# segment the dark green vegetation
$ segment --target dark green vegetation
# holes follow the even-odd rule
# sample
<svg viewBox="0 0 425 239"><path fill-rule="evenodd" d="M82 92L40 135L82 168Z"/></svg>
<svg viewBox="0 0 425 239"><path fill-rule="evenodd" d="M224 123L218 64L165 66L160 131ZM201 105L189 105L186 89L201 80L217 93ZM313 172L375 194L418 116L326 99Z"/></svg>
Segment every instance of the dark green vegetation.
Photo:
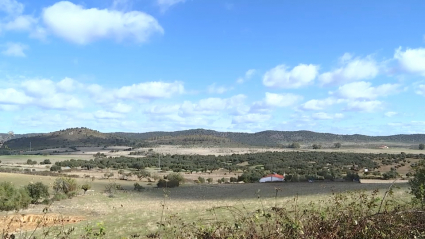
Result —
<svg viewBox="0 0 425 239"><path fill-rule="evenodd" d="M34 204L38 203L41 199L48 199L50 195L49 192L48 186L40 182L36 182L38 183L31 183L29 184L25 187L28 193L31 198L31 203Z"/></svg>
<svg viewBox="0 0 425 239"><path fill-rule="evenodd" d="M55 192L55 197L54 199L58 200L66 198L71 198L75 196L77 194L78 186L75 179L67 177L61 177L56 179L53 185L53 189Z"/></svg>
<svg viewBox="0 0 425 239"><path fill-rule="evenodd" d="M31 201L31 199L28 193L25 189L26 188L15 188L13 184L9 182L1 182L0 185L0 211L4 211L19 210L28 207Z"/></svg>
<svg viewBox="0 0 425 239"><path fill-rule="evenodd" d="M243 171L245 173L238 179L247 182L254 182L266 174L275 172L281 174L285 173L287 176L287 180L296 181L301 181L309 179L322 180L327 179L332 180L337 178L348 177L350 181L358 171L367 168L370 177L380 175L376 161L380 161L384 165L395 165L397 167L407 163L409 158L425 158L424 154L372 154L328 152L292 152L271 152L248 154L237 154L224 156L180 155L161 155L161 169L166 171L171 170L175 172L212 172L221 168L225 168L229 172ZM68 160L54 163L57 168L66 166L72 168L80 167L87 169L99 168L126 169L141 170L147 167L157 167L159 155L149 155L145 157L138 158L121 156L122 157L100 157L90 160ZM388 178L393 178L390 174Z"/></svg>
<svg viewBox="0 0 425 239"><path fill-rule="evenodd" d="M113 133L115 135L136 140L159 140L162 138L171 138L181 136L191 136L195 135L212 136L228 139L233 142L245 145L260 146L278 146L287 145L293 142L311 143L318 142L397 142L412 143L417 145L416 142L425 142L425 134L414 134L410 135L404 134L388 136L369 136L356 134L354 135L341 135L326 133L320 133L309 131L266 131L255 133L218 132L213 130L197 129L188 130L171 132L159 132L137 133Z"/></svg>
<svg viewBox="0 0 425 239"><path fill-rule="evenodd" d="M48 186L40 182L35 183L31 183L21 188L15 187L12 183L8 182L0 182L0 211L4 211L19 210L24 209L28 207L30 203L34 204L38 204L43 199L47 203L49 198Z"/></svg>
<svg viewBox="0 0 425 239"><path fill-rule="evenodd" d="M411 192L416 198L420 204L423 210L425 206L425 161L420 161L414 168L414 177L410 180Z"/></svg>
<svg viewBox="0 0 425 239"><path fill-rule="evenodd" d="M312 144L328 143L327 147L336 148L342 147L346 144L354 145L358 143L367 143L376 145L380 142L386 142L412 144L412 148L418 148L418 142L425 142L425 134L414 134L410 135L404 134L388 136L368 136L356 134L354 135L341 135L326 133L320 133L308 131L266 131L255 133L218 132L212 130L196 129L172 132L125 133L104 133L86 128L72 128L45 134L36 134L16 135L10 140L6 141L0 149L0 154L5 154L16 153L16 150L25 150L29 149L29 144L35 150L53 148L70 148L67 150L72 151L79 146L108 146L151 147L158 145L219 146L229 147L248 146L289 147L297 146L310 148Z"/></svg>

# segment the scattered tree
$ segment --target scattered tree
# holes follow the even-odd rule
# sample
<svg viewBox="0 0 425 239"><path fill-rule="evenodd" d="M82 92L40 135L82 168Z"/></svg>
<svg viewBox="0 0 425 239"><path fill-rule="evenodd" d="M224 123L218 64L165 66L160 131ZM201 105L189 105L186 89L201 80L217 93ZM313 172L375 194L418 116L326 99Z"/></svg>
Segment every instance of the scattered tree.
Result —
<svg viewBox="0 0 425 239"><path fill-rule="evenodd" d="M167 175L167 179L170 181L176 181L180 183L178 184L180 184L184 183L185 179L184 179L183 175L182 175L179 173L171 173Z"/></svg>
<svg viewBox="0 0 425 239"><path fill-rule="evenodd" d="M425 148L425 144L421 143L420 145L419 143L419 148L420 150L424 150Z"/></svg>
<svg viewBox="0 0 425 239"><path fill-rule="evenodd" d="M134 190L139 191L143 190L144 188L144 187L140 185L140 184L136 182L135 184L134 182Z"/></svg>
<svg viewBox="0 0 425 239"><path fill-rule="evenodd" d="M203 184L204 184L206 180L204 179L206 178L204 178L200 176L199 175L198 180L199 182Z"/></svg>
<svg viewBox="0 0 425 239"><path fill-rule="evenodd" d="M61 193L65 194L68 198L75 196L77 188L78 188L75 179L74 179L67 177L59 177L61 178L57 178L53 184L53 188L54 190L57 194Z"/></svg>
<svg viewBox="0 0 425 239"><path fill-rule="evenodd" d="M35 204L39 202L40 199L44 198L48 198L49 196L48 186L42 183L43 182L38 182L36 183L31 183L29 184L25 187L28 193L28 194L31 198L31 203Z"/></svg>
<svg viewBox="0 0 425 239"><path fill-rule="evenodd" d="M313 149L321 149L322 146L319 144L314 144L312 145Z"/></svg>
<svg viewBox="0 0 425 239"><path fill-rule="evenodd" d="M61 167L56 165L54 165L50 167L50 171L60 171L61 169Z"/></svg>
<svg viewBox="0 0 425 239"><path fill-rule="evenodd" d="M141 170L134 173L138 178L140 181L142 178L146 178L151 176L151 173L144 169L141 169Z"/></svg>
<svg viewBox="0 0 425 239"><path fill-rule="evenodd" d="M86 194L87 190L89 190L91 187L91 185L86 183L87 184L83 184L81 187L81 189L85 190L84 191L84 194Z"/></svg>
<svg viewBox="0 0 425 239"><path fill-rule="evenodd" d="M340 147L341 149L341 143L337 142L338 143L334 143L334 147L339 149Z"/></svg>
<svg viewBox="0 0 425 239"><path fill-rule="evenodd" d="M298 142L294 142L288 146L290 147L288 148L292 148L296 149L300 148L300 144Z"/></svg>
<svg viewBox="0 0 425 239"><path fill-rule="evenodd" d="M37 164L37 161L34 161L30 159L28 159L27 162L28 165L33 165Z"/></svg>

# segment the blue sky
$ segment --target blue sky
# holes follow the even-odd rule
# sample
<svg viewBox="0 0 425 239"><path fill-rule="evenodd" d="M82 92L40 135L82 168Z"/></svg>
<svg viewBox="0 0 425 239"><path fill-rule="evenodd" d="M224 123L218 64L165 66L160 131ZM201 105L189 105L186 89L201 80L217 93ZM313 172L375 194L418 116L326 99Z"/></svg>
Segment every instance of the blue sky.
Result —
<svg viewBox="0 0 425 239"><path fill-rule="evenodd" d="M68 1L40 0L0 0L0 132L13 131L17 133L48 132L71 127L87 127L106 132L124 131L128 132L171 131L195 128L204 128L225 131L256 132L266 130L308 130L341 134L356 134L379 135L425 133L425 13L425 1L347 1L225 0L90 0Z"/></svg>

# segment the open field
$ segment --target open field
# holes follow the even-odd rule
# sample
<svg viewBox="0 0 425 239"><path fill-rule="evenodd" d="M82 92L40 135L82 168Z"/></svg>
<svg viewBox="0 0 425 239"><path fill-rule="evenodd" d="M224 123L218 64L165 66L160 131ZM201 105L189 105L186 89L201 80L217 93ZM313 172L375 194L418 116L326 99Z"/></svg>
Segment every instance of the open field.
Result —
<svg viewBox="0 0 425 239"><path fill-rule="evenodd" d="M198 155L228 155L235 154L256 153L274 151L282 152L289 151L311 151L334 152L365 153L378 153L398 154L401 152L416 154L424 153L424 151L414 148L413 149L411 144L407 144L397 143L399 144L381 142L383 143L369 144L356 144L344 145L339 149L329 146L313 150L310 146L302 147L298 149L267 147L223 147L207 146L203 147L199 146L164 145L150 148L137 148L131 151L145 151L152 150L157 153L164 154ZM77 147L78 151L73 151L68 148L58 148L33 151L25 151L24 154L32 155L33 154L54 154L76 156L80 156L84 157L88 155L92 155L98 152L103 153L108 156L114 156L129 155L129 151L122 151L130 147L124 146L112 146L107 148L101 147ZM383 149L379 148L380 145L386 145L390 148ZM113 150L118 152L110 152ZM56 151L60 153L52 153Z"/></svg>
<svg viewBox="0 0 425 239"><path fill-rule="evenodd" d="M260 208L269 208L273 207L288 208L293 206L296 198L296 204L303 206L314 202L318 205L329 205L330 199L334 193L362 190L369 192L377 189L381 198L393 181L381 180L369 180L363 179L362 183L344 182L327 182L319 181L312 183L303 182L231 184L217 184L217 179L235 177L242 174L241 170L232 172L224 169L215 170L211 172L182 172L188 183L177 188L165 189L156 188L156 182L150 182L145 178L140 182L136 176L131 176L126 180L119 180L118 170L94 168L90 170L78 169L67 173L80 176L76 180L79 185L87 183L91 185L91 190L84 195L81 189L77 197L60 201L53 202L48 208L47 216L51 218L68 217L65 228L75 227L74 237L84 234L84 228L88 226L96 227L97 223L103 223L107 233L107 238L126 238L132 235L139 235L144 236L158 230L158 222L174 215L186 222L213 222L218 217L231 220L231 215L225 210L211 212L210 209L218 207L223 208L231 207L246 212L252 212ZM397 154L401 152L417 154L423 151L406 148L377 149L373 148L365 149L357 148L323 149L316 150L306 149L246 148L193 147L171 146L161 146L153 148L140 148L135 150L163 154L200 155L225 155L279 151L349 152L353 153L380 153ZM38 162L48 159L53 163L70 159L94 159L93 155L98 152L114 157L122 155L128 156L129 151L122 151L128 147L103 148L99 147L79 148L79 151L48 155L22 155L0 156L1 167L16 167L38 171L47 170L50 165L26 165L28 159L34 160ZM31 182L42 182L51 188L56 177L6 173L0 173L0 181L8 181L18 186L23 186ZM408 187L407 180L397 180L395 189L394 198L399 202L408 202L411 198ZM45 205L33 205L19 213L19 217L30 218L34 219L42 216ZM120 184L123 189L112 193L105 193L105 187L112 183ZM411 162L396 170L403 175L411 170L410 163L416 163L420 159L407 159ZM145 168L153 175L160 177L167 175L170 171L163 172L155 168ZM200 177L213 179L214 184L197 184L193 182ZM133 190L135 181L146 188L139 192ZM393 165L382 165L378 170L382 172L389 171ZM115 175L108 179L104 178L105 172L111 172ZM1 212L0 216L14 216L13 212ZM29 222L23 230L31 229L34 222ZM132 171L123 170L127 173Z"/></svg>
<svg viewBox="0 0 425 239"><path fill-rule="evenodd" d="M83 233L83 228L88 225L94 225L99 222L103 222L107 232L108 238L119 238L136 233L146 234L155 231L163 213L167 217L171 215L177 215L188 222L202 220L208 221L213 220L217 216L206 210L216 207L229 206L236 207L241 210L252 211L261 207L269 208L273 206L285 207L293 204L296 196L300 205L306 205L311 202L325 203L332 193L357 190L364 190L371 191L379 188L381 196L389 186L391 182L377 184L371 183L334 182L320 183L276 183L262 184L258 183L250 184L218 184L210 185L206 184L184 185L180 187L164 190L142 183L146 188L140 192L132 191L134 182L110 180L104 180L90 181L93 191L83 195L82 190L76 198L54 202L49 208L49 214L76 217L86 219L71 225L77 227L76 234ZM10 181L17 185L25 185L31 181L35 182L40 181L48 185L52 184L55 178L51 177L0 173L0 181ZM408 188L406 183L399 183L394 195L399 201L408 201L411 197L407 192ZM109 194L103 192L106 184L115 182L123 186L124 191L117 191L111 198ZM19 213L26 214L41 215L44 205L32 205L31 207ZM79 184L89 182L85 179L76 178ZM276 188L281 189L276 197ZM0 215L13 214L4 212Z"/></svg>

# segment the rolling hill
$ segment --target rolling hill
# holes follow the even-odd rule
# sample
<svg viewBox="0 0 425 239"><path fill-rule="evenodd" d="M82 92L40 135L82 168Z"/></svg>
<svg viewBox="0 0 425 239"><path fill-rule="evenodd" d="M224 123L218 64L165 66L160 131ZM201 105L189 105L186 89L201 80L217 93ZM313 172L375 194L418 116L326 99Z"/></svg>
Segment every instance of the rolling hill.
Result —
<svg viewBox="0 0 425 239"><path fill-rule="evenodd" d="M20 135L4 143L12 150L17 150L28 149L31 141L31 149L40 149L79 146L103 146L108 145L143 146L166 145L187 145L210 146L253 146L284 147L293 142L299 142L303 144L322 143L331 145L335 142L339 142L345 144L360 144L399 143L417 145L420 143L425 143L425 134L403 134L387 136L370 136L357 134L351 135L342 135L327 133L320 133L309 131L265 131L254 133L220 132L212 130L199 129L195 129L171 132L166 132L160 131L156 132L136 133L117 132L115 133L103 133L83 127L84 128L72 128L44 134Z"/></svg>
<svg viewBox="0 0 425 239"><path fill-rule="evenodd" d="M351 135L342 135L327 133L320 133L309 131L265 131L254 133L221 132L212 130L198 129L190 129L192 130L187 130L171 132L162 132L164 131L141 133L125 133L121 132L113 134L118 136L135 140L151 140L169 137L178 137L195 135L206 136L211 136L228 139L231 142L244 145L259 146L268 146L273 147L285 145L293 142L310 143L315 143L326 142L331 143L335 142L366 143L377 143L381 142L386 143L390 142L395 143L417 144L425 142L425 134L403 134L387 136L370 136L357 134Z"/></svg>
<svg viewBox="0 0 425 239"><path fill-rule="evenodd" d="M102 133L98 131L89 129L84 127L82 128L72 128L53 132L44 134L38 134L34 136L21 137L9 140L4 143L11 149L16 150L29 149L31 143L31 148L35 150L41 149L54 148L64 148L76 146L93 146L116 145L133 145L134 143L131 139L123 138L113 134L108 134Z"/></svg>

